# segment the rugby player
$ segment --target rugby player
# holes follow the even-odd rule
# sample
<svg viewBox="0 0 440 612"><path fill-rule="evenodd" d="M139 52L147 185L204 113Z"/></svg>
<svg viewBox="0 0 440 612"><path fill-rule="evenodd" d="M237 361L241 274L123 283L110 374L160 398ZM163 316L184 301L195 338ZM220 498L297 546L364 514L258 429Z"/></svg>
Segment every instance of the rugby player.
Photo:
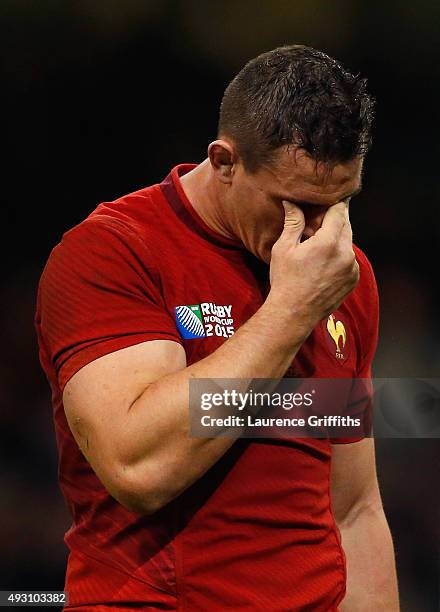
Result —
<svg viewBox="0 0 440 612"><path fill-rule="evenodd" d="M209 145L207 159L197 165L178 165L162 182L101 205L84 221L66 233L52 253L41 278L36 319L42 364L51 385L60 464L60 484L74 519L65 539L70 550L66 580L70 610L142 610L314 612L399 610L393 547L379 492L372 439L272 439L190 438L187 389L192 378L370 377L378 326L378 296L372 268L363 252L353 245L349 214L349 201L360 191L363 162L369 147L373 105L364 80L347 72L337 61L314 49L296 45L276 49L251 60L227 87L221 105L217 139Z"/></svg>

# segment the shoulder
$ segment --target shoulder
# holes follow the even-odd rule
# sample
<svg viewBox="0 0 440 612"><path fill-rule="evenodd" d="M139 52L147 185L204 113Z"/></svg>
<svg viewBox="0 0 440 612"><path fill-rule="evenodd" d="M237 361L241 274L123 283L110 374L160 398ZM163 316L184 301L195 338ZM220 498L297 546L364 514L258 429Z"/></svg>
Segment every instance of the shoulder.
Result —
<svg viewBox="0 0 440 612"><path fill-rule="evenodd" d="M78 235L89 233L94 234L107 233L126 241L139 241L146 242L146 238L152 238L166 212L161 197L161 190L157 184L149 187L133 192L111 201L103 202L81 223L73 229Z"/></svg>
<svg viewBox="0 0 440 612"><path fill-rule="evenodd" d="M378 290L374 271L371 263L366 255L357 245L353 244L353 249L359 266L360 274L360 278L357 286L353 293L355 297L365 302L366 301L376 305L378 301Z"/></svg>
<svg viewBox="0 0 440 612"><path fill-rule="evenodd" d="M73 295L84 296L87 290L95 292L105 290L108 294L123 291L138 291L145 287L146 282L159 283L158 266L156 260L156 241L148 230L135 217L131 220L126 214L122 215L115 214L99 206L90 216L64 234L58 245L52 250L41 276L39 287L40 299L47 299L50 295L57 303L63 294L70 299Z"/></svg>
<svg viewBox="0 0 440 612"><path fill-rule="evenodd" d="M360 268L360 281L366 288L368 287L372 290L377 292L377 286L374 271L372 265L367 256L357 245L353 244L353 249L358 263Z"/></svg>
<svg viewBox="0 0 440 612"><path fill-rule="evenodd" d="M150 247L158 241L155 236L157 225L154 221L157 217L157 198L152 187L132 193L110 202L103 202L86 218L78 224L64 233L60 241L51 252L46 267L45 272L53 266L62 265L67 265L72 268L93 266L94 261L101 264L117 259L130 260L140 259L151 267L154 263L154 255L155 249Z"/></svg>
<svg viewBox="0 0 440 612"><path fill-rule="evenodd" d="M87 218L85 222L91 221L100 222L104 225L108 225L126 232L133 237L137 235L142 237L149 233L153 233L156 227L161 224L166 216L167 210L164 205L164 199L159 185L152 185L152 186L141 189L120 197L112 201L101 203Z"/></svg>
<svg viewBox="0 0 440 612"><path fill-rule="evenodd" d="M379 298L377 285L373 268L366 254L357 246L353 244L353 247L360 270L360 276L358 284L347 299L348 304L360 331L361 336L369 342L374 340L374 345L377 341L377 337L379 321Z"/></svg>
<svg viewBox="0 0 440 612"><path fill-rule="evenodd" d="M62 276L87 275L88 270L95 270L102 275L110 268L129 265L136 261L150 259L148 250L141 240L138 233L133 230L130 226L118 219L102 215L88 218L65 233L59 243L51 252L42 275L42 280L51 276Z"/></svg>

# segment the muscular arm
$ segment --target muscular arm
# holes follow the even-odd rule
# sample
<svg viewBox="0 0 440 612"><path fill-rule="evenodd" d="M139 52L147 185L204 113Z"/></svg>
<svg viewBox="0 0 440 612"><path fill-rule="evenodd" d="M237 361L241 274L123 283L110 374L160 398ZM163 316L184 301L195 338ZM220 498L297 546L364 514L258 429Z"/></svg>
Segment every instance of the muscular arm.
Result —
<svg viewBox="0 0 440 612"><path fill-rule="evenodd" d="M151 513L175 497L206 472L234 442L234 438L224 437L202 439L189 437L188 394L189 378L227 378L278 377L282 376L304 339L304 332L298 324L287 339L287 327L281 319L277 327L281 330L274 333L273 310L268 303L226 343L209 356L186 368L185 352L178 343L162 340L147 342L112 353L94 361L78 372L66 386L63 399L69 425L82 451L109 492L125 506L143 513Z"/></svg>
<svg viewBox="0 0 440 612"><path fill-rule="evenodd" d="M208 357L187 367L183 348L173 341L152 341L109 354L87 365L74 375L65 388L63 398L66 415L73 434L88 461L108 491L125 506L142 513L152 513L170 501L203 475L226 451L234 441L229 438L197 439L189 437L188 386L190 378L275 378L283 375L307 336L320 319L337 307L358 280L358 269L352 248L351 231L346 204L341 203L329 209L320 228L312 238L300 244L305 218L298 207L286 204L286 219L284 231L272 250L271 273L271 291L265 303L237 333Z"/></svg>
<svg viewBox="0 0 440 612"><path fill-rule="evenodd" d="M335 518L341 533L342 543L347 561L347 592L340 608L342 612L367 612L378 611L397 612L399 608L397 582L392 539L383 509L376 474L374 450L374 440L367 439L357 443L334 445L332 455L332 501Z"/></svg>

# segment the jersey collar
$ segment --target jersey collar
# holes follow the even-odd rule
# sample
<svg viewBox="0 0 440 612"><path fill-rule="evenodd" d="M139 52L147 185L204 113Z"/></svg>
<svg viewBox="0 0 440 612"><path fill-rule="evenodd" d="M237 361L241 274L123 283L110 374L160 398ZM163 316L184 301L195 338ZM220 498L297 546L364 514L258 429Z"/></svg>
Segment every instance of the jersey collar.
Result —
<svg viewBox="0 0 440 612"><path fill-rule="evenodd" d="M216 232L206 224L203 220L197 213L185 194L180 181L180 177L192 170L198 165L196 164L181 164L174 167L166 178L160 183L160 187L164 196L177 216L187 227L215 245L225 248L236 249L244 249L244 245L238 240L229 239Z"/></svg>

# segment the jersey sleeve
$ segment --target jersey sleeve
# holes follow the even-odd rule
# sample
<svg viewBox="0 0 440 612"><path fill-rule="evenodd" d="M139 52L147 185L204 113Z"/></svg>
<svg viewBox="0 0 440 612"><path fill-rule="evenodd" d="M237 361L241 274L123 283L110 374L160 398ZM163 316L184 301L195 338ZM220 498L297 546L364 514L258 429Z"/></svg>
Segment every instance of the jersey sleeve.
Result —
<svg viewBox="0 0 440 612"><path fill-rule="evenodd" d="M360 266L361 284L358 303L359 317L359 325L361 341L361 352L358 362L356 377L353 381L347 413L352 417L361 419L363 436L354 438L332 438L331 443L350 443L359 441L370 435L373 421L373 400L372 365L378 342L379 314L379 300L377 284L371 264L366 256L360 249L356 247L356 255Z"/></svg>
<svg viewBox="0 0 440 612"><path fill-rule="evenodd" d="M147 243L129 226L117 219L101 215L89 218L65 234L61 242L52 252L41 277L38 295L39 324L44 345L55 370L61 391L67 382L77 371L90 362L104 355L145 341L163 339L181 342L172 317L166 308L161 291L160 277Z"/></svg>

